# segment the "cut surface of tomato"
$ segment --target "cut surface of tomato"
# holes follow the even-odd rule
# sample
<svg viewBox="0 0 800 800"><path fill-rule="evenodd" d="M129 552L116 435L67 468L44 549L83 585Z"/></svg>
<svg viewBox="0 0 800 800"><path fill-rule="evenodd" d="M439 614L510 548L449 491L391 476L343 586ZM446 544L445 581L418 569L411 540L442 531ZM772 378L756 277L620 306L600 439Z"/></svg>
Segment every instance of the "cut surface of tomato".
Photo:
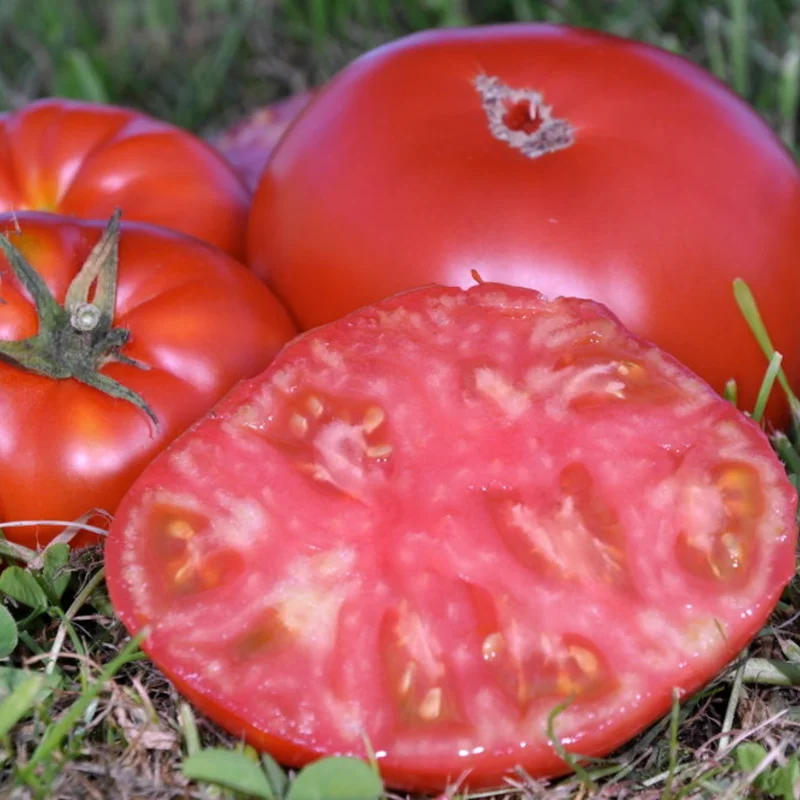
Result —
<svg viewBox="0 0 800 800"><path fill-rule="evenodd" d="M591 301L545 298L531 290L484 284L467 290L431 286L386 300L295 339L260 377L243 383L147 469L121 505L106 545L111 600L131 632L150 626L144 649L188 697L223 726L293 765L329 752L365 755L368 741L389 785L439 790L463 775L472 787L496 785L518 764L537 777L567 771L548 736L549 719L556 736L569 751L584 755L606 755L669 709L674 688L685 696L711 679L758 632L794 571L796 494L761 430L671 357L629 333L607 309Z"/></svg>

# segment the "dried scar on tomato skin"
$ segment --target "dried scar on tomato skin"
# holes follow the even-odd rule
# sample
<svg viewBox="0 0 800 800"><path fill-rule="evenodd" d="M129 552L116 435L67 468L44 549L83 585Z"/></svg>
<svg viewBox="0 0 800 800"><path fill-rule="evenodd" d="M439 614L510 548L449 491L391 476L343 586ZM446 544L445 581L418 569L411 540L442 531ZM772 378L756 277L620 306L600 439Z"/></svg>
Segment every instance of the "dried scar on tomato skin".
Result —
<svg viewBox="0 0 800 800"><path fill-rule="evenodd" d="M684 697L712 679L761 628L794 572L796 494L761 429L669 356L630 334L607 309L589 301L545 298L533 291L485 283L466 291L439 287L416 290L362 310L291 342L264 375L238 386L218 408L147 469L117 514L105 551L113 604L131 632L149 624L146 652L192 701L227 729L293 766L331 752L365 756L368 740L387 784L407 790L440 791L466 773L470 788L497 786L520 764L532 776L554 776L569 770L548 739L549 719L566 749L588 757L608 754L669 709L676 686Z"/></svg>

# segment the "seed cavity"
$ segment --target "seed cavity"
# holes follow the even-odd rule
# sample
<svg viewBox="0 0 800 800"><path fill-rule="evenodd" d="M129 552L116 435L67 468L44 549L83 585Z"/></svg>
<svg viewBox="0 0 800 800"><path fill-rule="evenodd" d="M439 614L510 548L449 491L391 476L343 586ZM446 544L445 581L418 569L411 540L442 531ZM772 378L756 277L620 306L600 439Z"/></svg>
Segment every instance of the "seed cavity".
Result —
<svg viewBox="0 0 800 800"><path fill-rule="evenodd" d="M232 643L233 656L239 659L246 659L272 652L286 645L291 639L290 632L281 619L278 611L275 607L271 606L258 614L256 618L247 629L242 632Z"/></svg>
<svg viewBox="0 0 800 800"><path fill-rule="evenodd" d="M755 519L761 515L764 509L763 494L758 473L752 466L741 463L730 463L720 467L715 476L715 483L722 496L724 504L729 514L733 517L745 520Z"/></svg>
<svg viewBox="0 0 800 800"><path fill-rule="evenodd" d="M599 661L596 655L584 647L572 645L568 647L568 653L578 666L582 673L590 677L594 677L597 673L599 668Z"/></svg>
<svg viewBox="0 0 800 800"><path fill-rule="evenodd" d="M758 471L752 465L731 461L718 464L711 472L710 478L695 478L686 486L682 503L684 529L677 539L678 558L686 569L699 576L714 579L729 586L737 586L746 580L753 566L755 550L758 546L756 534L758 523L765 510L764 494Z"/></svg>
<svg viewBox="0 0 800 800"><path fill-rule="evenodd" d="M601 678L602 665L599 657L589 647L577 644L569 644L566 649L566 653L558 659L559 664L555 682L555 691L562 696L577 696L584 695L597 687Z"/></svg>
<svg viewBox="0 0 800 800"><path fill-rule="evenodd" d="M574 462L564 466L559 475L560 500L541 503L533 498L526 501L517 490L493 490L482 494L501 542L522 566L540 575L594 585L600 580L620 592L630 592L632 587L626 568L625 536L616 511L604 496L585 463Z"/></svg>
<svg viewBox="0 0 800 800"><path fill-rule="evenodd" d="M457 721L461 716L457 699L447 681L447 669L443 661L441 647L429 624L411 609L405 600L392 609L388 610L381 626L381 658L389 692L392 698L400 720L407 725L415 726Z"/></svg>
<svg viewBox="0 0 800 800"><path fill-rule="evenodd" d="M168 564L167 568L172 577L171 581L174 589L181 594L205 591L220 586L224 580L232 580L243 568L243 560L239 555L231 551L223 551L215 553L202 553L194 541L187 541L185 554L182 558L174 559Z"/></svg>

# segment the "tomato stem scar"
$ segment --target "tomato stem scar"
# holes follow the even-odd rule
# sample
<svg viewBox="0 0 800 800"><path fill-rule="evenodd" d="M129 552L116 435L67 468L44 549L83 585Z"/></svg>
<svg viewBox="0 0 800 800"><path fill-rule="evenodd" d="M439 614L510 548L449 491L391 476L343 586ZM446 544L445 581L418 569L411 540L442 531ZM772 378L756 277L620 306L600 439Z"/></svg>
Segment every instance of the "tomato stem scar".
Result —
<svg viewBox="0 0 800 800"><path fill-rule="evenodd" d="M72 310L70 321L71 325L77 330L82 331L90 331L95 329L100 322L102 313L94 304L88 303L78 303Z"/></svg>
<svg viewBox="0 0 800 800"><path fill-rule="evenodd" d="M22 340L0 342L0 357L24 370L57 380L72 378L114 397L131 403L144 412L158 430L159 424L156 415L143 398L135 392L99 371L108 362L119 362L142 369L150 369L147 365L123 355L121 351L130 338L130 331L113 327L116 298L121 210L116 209L103 234L67 290L63 307L58 303L42 278L5 234L0 234L0 248L15 275L33 299L39 323L37 334Z"/></svg>
<svg viewBox="0 0 800 800"><path fill-rule="evenodd" d="M543 96L539 92L529 89L514 89L496 77L483 74L475 77L474 86L480 95L491 133L496 139L506 142L511 148L518 150L531 160L573 145L575 131L569 121L552 117L552 107L544 104Z"/></svg>

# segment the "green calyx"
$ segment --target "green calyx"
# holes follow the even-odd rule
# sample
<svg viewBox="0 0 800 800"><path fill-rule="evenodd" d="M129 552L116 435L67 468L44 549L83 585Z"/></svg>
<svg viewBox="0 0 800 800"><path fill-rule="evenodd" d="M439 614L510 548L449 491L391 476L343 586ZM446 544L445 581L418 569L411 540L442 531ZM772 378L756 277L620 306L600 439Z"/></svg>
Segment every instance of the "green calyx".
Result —
<svg viewBox="0 0 800 800"><path fill-rule="evenodd" d="M146 370L150 367L123 355L121 351L130 338L129 330L113 327L116 299L121 211L117 210L111 218L103 234L69 287L63 306L59 305L43 280L6 236L0 233L0 247L15 275L33 298L40 326L36 335L22 340L0 342L0 358L24 370L54 379L73 379L99 390L112 397L128 401L144 412L158 429L158 421L154 413L141 396L100 372L103 366L111 362L118 362Z"/></svg>

